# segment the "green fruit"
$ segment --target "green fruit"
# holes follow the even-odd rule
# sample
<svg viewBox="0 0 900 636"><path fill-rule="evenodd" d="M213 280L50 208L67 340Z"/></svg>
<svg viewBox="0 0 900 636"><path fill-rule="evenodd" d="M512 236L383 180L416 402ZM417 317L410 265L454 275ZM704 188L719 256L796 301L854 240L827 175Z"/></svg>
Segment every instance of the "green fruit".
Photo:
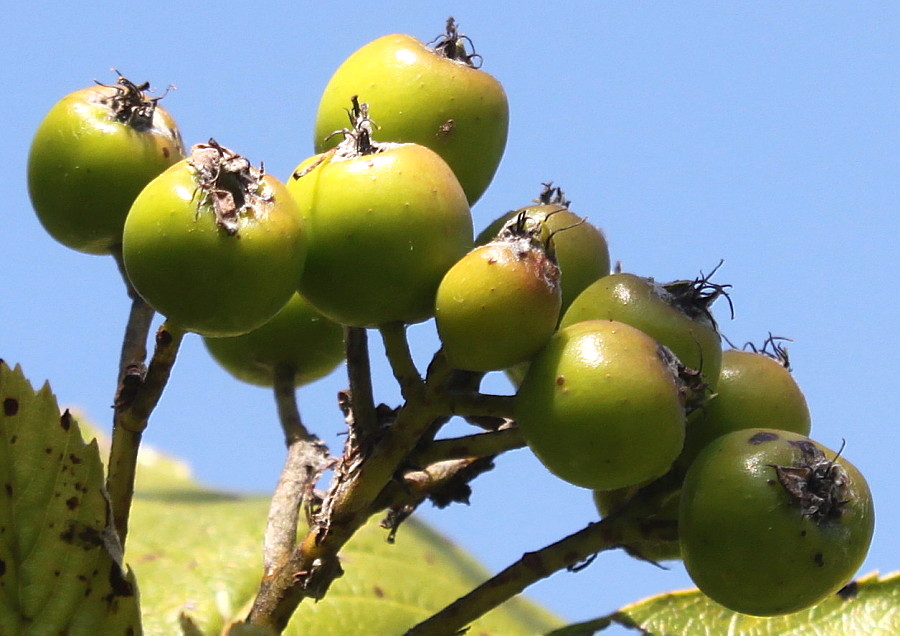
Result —
<svg viewBox="0 0 900 636"><path fill-rule="evenodd" d="M447 164L435 152L416 144L374 144L366 136L365 144L348 135L348 144L336 152L319 155L302 162L287 185L301 209L310 232L307 265L298 290L323 314L338 323L365 328L395 321L415 323L433 316L435 292L443 276L472 246L472 220L465 194Z"/></svg>
<svg viewBox="0 0 900 636"><path fill-rule="evenodd" d="M144 92L146 85L137 86L120 76L117 86L96 85L73 92L57 102L44 118L34 136L29 155L27 173L30 198L41 224L54 239L71 248L90 254L107 254L121 246L123 225L132 202L147 183L183 157L184 151L180 134L172 118L157 102L159 98L149 98Z"/></svg>
<svg viewBox="0 0 900 636"><path fill-rule="evenodd" d="M541 197L544 202L509 212L497 219L476 237L476 244L484 244L493 239L507 222L523 212L530 217L543 222L552 234L552 250L561 271L560 281L562 300L561 312L565 312L574 299L586 288L596 280L610 274L610 258L607 242L601 230L567 208L569 202L561 199L561 191L548 185ZM551 198L552 193L558 193L559 197Z"/></svg>
<svg viewBox="0 0 900 636"><path fill-rule="evenodd" d="M560 307L559 268L545 250L539 236L543 223L522 214L515 226L514 233L476 248L467 254L448 271L437 290L435 309L436 324L446 358L456 368L473 371L487 371L505 368L533 357L555 331Z"/></svg>
<svg viewBox="0 0 900 636"><path fill-rule="evenodd" d="M423 145L438 153L450 165L472 205L487 188L498 166L506 144L509 116L507 98L500 83L490 75L473 66L476 57L464 51L464 36L460 36L451 21L447 33L433 50L412 36L396 34L384 36L362 47L341 64L328 83L321 98L315 124L315 150L322 153L340 141L331 134L346 127L346 103L354 94L370 105L382 140Z"/></svg>
<svg viewBox="0 0 900 636"><path fill-rule="evenodd" d="M261 386L273 386L277 369L284 369L294 374L295 386L301 386L310 383L330 373L344 358L343 328L320 314L299 294L295 293L288 302L273 318L257 329L240 336L221 338L204 337L204 344L215 360L238 380Z"/></svg>
<svg viewBox="0 0 900 636"><path fill-rule="evenodd" d="M789 613L811 607L845 585L863 563L873 534L874 512L871 494L864 478L850 462L810 439L794 433L762 428L736 431L717 438L702 451L688 471L683 486L679 519L679 530L685 567L696 585L713 600L734 611L752 615L767 616Z"/></svg>
<svg viewBox="0 0 900 636"><path fill-rule="evenodd" d="M573 484L597 490L610 490L634 485L659 477L667 471L683 448L685 413L676 363L670 353L641 331L617 321L595 320L578 323L558 331L532 361L516 396L516 419L528 445L551 472Z"/></svg>
<svg viewBox="0 0 900 636"><path fill-rule="evenodd" d="M126 271L137 292L155 309L180 328L209 336L236 336L260 327L280 310L294 293L305 263L305 235L299 209L280 181L251 167L245 159L211 141L209 145L195 145L190 158L176 164L154 180L138 195L125 222L123 252Z"/></svg>
<svg viewBox="0 0 900 636"><path fill-rule="evenodd" d="M811 424L810 414L804 395L783 362L764 353L735 350L726 350L723 354L722 368L715 394L689 423L685 447L686 462L693 457L712 440L724 434L737 430L762 427L789 431L803 435L809 435Z"/></svg>
<svg viewBox="0 0 900 636"><path fill-rule="evenodd" d="M650 279L626 273L618 273L599 279L586 288L573 302L560 321L561 328L586 320L601 319L621 321L640 329L670 349L686 367L701 372L705 381L714 389L720 373L722 356L720 337L707 305L720 293L719 286L707 294L706 280L671 283L663 286Z"/></svg>

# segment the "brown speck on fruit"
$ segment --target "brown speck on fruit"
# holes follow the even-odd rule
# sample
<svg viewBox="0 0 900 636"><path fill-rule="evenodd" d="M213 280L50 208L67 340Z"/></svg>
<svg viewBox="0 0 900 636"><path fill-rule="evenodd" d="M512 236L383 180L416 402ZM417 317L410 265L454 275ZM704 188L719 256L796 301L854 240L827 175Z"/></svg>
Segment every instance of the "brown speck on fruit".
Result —
<svg viewBox="0 0 900 636"><path fill-rule="evenodd" d="M566 380L564 376L558 376L555 381L558 386L563 386L566 382Z"/></svg>
<svg viewBox="0 0 900 636"><path fill-rule="evenodd" d="M755 434L748 439L747 443L751 445L757 445L777 440L781 437L778 434L770 432L761 432Z"/></svg>
<svg viewBox="0 0 900 636"><path fill-rule="evenodd" d="M384 598L385 594L383 590L383 589L378 586L374 586L373 591L374 595L378 598Z"/></svg>
<svg viewBox="0 0 900 636"><path fill-rule="evenodd" d="M170 150L169 148L164 146L163 148L162 146L162 151L163 155L165 158L169 158L170 156Z"/></svg>
<svg viewBox="0 0 900 636"><path fill-rule="evenodd" d="M439 125L436 135L439 138L445 138L450 136L455 128L455 120L451 118Z"/></svg>
<svg viewBox="0 0 900 636"><path fill-rule="evenodd" d="M850 600L854 598L858 595L859 591L859 586L857 581L851 581L837 592L837 594L842 600L846 601Z"/></svg>
<svg viewBox="0 0 900 636"><path fill-rule="evenodd" d="M5 416L10 417L15 415L18 413L19 405L18 401L13 398L5 398L3 402L3 411Z"/></svg>

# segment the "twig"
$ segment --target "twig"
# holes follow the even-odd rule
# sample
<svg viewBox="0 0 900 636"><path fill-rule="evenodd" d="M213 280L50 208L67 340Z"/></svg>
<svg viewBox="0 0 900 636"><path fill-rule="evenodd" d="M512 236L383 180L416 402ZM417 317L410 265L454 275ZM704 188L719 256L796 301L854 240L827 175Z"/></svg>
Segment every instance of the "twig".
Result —
<svg viewBox="0 0 900 636"><path fill-rule="evenodd" d="M525 442L517 426L509 424L493 432L480 433L459 437L436 440L431 443L413 455L412 462L418 465L427 466L437 462L458 459L493 456L507 451L525 447Z"/></svg>
<svg viewBox="0 0 900 636"><path fill-rule="evenodd" d="M346 357L352 404L352 415L356 434L364 438L377 432L378 424L373 394L369 357L367 332L365 328L353 327L344 327Z"/></svg>
<svg viewBox="0 0 900 636"><path fill-rule="evenodd" d="M264 539L264 569L268 576L287 561L295 547L299 513L304 497L308 498L328 459L328 448L316 436L308 432L301 420L296 398L295 372L292 368L280 367L275 369L274 390L279 417L285 436L288 453L270 505Z"/></svg>
<svg viewBox="0 0 900 636"><path fill-rule="evenodd" d="M520 593L530 585L560 570L573 567L598 553L623 544L623 533L616 523L616 517L610 517L599 522L590 524L582 530L537 551L524 554L519 560L470 592L406 632L406 636L444 636L457 633L478 618Z"/></svg>
<svg viewBox="0 0 900 636"><path fill-rule="evenodd" d="M110 498L115 526L123 547L127 534L128 518L133 494L138 452L142 435L147 425L149 417L159 400L167 382L185 331L164 323L156 333L156 348L145 376L128 374L117 392L106 488Z"/></svg>
<svg viewBox="0 0 900 636"><path fill-rule="evenodd" d="M415 392L421 392L424 386L421 376L412 358L406 336L406 324L398 322L382 325L379 329L383 339L386 353L394 375L400 387L401 393L405 400L409 400Z"/></svg>
<svg viewBox="0 0 900 636"><path fill-rule="evenodd" d="M117 387L121 387L122 383L129 368L136 368L143 369L147 354L146 344L155 311L136 291L132 286L125 270L121 249L117 249L112 252L113 256L126 287L127 294L131 301L131 306L122 344L117 380Z"/></svg>
<svg viewBox="0 0 900 636"><path fill-rule="evenodd" d="M443 356L438 353L430 366L425 388L419 399L408 401L397 413L393 424L387 428L370 453L362 455L347 451L336 469L334 478L322 506L322 512L315 517L309 532L284 566L264 578L247 620L251 624L270 627L280 632L284 629L297 606L305 598L322 598L333 581L342 571L336 554L373 513L372 504L398 470L435 419L442 415L443 405L440 398L452 373Z"/></svg>

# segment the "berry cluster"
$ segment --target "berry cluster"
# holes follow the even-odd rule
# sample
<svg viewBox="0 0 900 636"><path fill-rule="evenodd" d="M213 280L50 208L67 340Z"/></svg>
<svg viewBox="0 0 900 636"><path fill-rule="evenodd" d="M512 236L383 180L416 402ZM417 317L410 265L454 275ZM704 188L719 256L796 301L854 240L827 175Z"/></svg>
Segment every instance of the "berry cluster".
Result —
<svg viewBox="0 0 900 636"><path fill-rule="evenodd" d="M758 615L784 614L813 605L845 584L861 564L873 533L872 499L862 475L839 454L808 439L811 418L778 339L770 338L761 350L725 350L710 306L729 291L706 277L664 283L611 269L603 232L572 211L562 191L547 183L535 204L506 213L474 239L471 207L488 187L505 147L509 118L506 97L499 82L478 67L480 58L450 21L446 34L430 47L406 35L388 35L361 48L340 66L323 92L315 125L315 153L282 182L212 139L185 152L169 113L138 86L121 77L117 86L93 86L67 96L52 109L37 131L29 160L29 188L37 215L53 237L76 250L120 256L130 285L176 328L201 334L214 358L240 380L269 385L287 368L297 385L315 381L344 359L343 330L434 320L450 367L476 375L504 370L516 386L513 418L527 444L549 471L572 484L592 490L601 516L635 514L638 521L672 526L670 538L625 546L636 556L653 561L680 557L702 592L735 611ZM141 111L139 119L120 114L132 100Z"/></svg>

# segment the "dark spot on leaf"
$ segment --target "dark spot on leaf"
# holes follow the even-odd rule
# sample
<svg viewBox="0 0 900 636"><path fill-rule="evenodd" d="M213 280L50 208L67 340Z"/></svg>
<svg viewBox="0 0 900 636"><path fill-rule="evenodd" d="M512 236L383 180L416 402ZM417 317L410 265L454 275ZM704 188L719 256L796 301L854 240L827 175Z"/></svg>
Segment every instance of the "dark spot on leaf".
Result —
<svg viewBox="0 0 900 636"><path fill-rule="evenodd" d="M5 416L12 416L16 415L19 409L19 404L17 400L13 398L5 398L3 402L3 410Z"/></svg>
<svg viewBox="0 0 900 636"><path fill-rule="evenodd" d="M74 454L70 454L69 458L70 458L71 463L76 465L81 463L82 460Z"/></svg>
<svg viewBox="0 0 900 636"><path fill-rule="evenodd" d="M101 533L98 529L76 521L69 521L66 530L60 534L60 539L67 543L71 544L86 550L90 550L102 545L102 538Z"/></svg>
<svg viewBox="0 0 900 636"><path fill-rule="evenodd" d="M59 577L61 575L61 571L59 570L55 570L54 572L54 576L57 577Z"/></svg>
<svg viewBox="0 0 900 636"><path fill-rule="evenodd" d="M806 530L802 530L800 534L801 537L805 537L807 535L807 531Z"/></svg>
<svg viewBox="0 0 900 636"><path fill-rule="evenodd" d="M384 598L385 594L383 589L378 586L374 586L373 591L374 595L379 598Z"/></svg>
<svg viewBox="0 0 900 636"><path fill-rule="evenodd" d="M11 497L13 496L13 488L11 484L7 483L5 485L5 490L8 496Z"/></svg>
<svg viewBox="0 0 900 636"><path fill-rule="evenodd" d="M825 561L824 560L824 555L821 553L816 553L814 556L814 560L817 566L821 567L824 566Z"/></svg>
<svg viewBox="0 0 900 636"><path fill-rule="evenodd" d="M63 430L68 431L70 428L72 420L72 417L68 409L62 414L60 420L60 424Z"/></svg>
<svg viewBox="0 0 900 636"><path fill-rule="evenodd" d="M0 559L0 576L4 575L6 571L6 565L4 560Z"/></svg>
<svg viewBox="0 0 900 636"><path fill-rule="evenodd" d="M134 589L130 582L127 581L122 572L121 568L117 563L113 562L110 567L109 576L109 582L114 595L120 597L130 597L134 595Z"/></svg>
<svg viewBox="0 0 900 636"><path fill-rule="evenodd" d="M761 432L755 434L750 438L748 439L748 443L752 445L758 445L763 443L777 440L780 436L775 433L769 432Z"/></svg>
<svg viewBox="0 0 900 636"><path fill-rule="evenodd" d="M135 632L133 627L129 627L126 629L125 636L135 636Z"/></svg>
<svg viewBox="0 0 900 636"><path fill-rule="evenodd" d="M49 447L45 448L45 453L49 455L50 454L52 454L53 449Z"/></svg>
<svg viewBox="0 0 900 636"><path fill-rule="evenodd" d="M87 597L92 593L92 588L90 587L88 587L85 589L84 596Z"/></svg>
<svg viewBox="0 0 900 636"><path fill-rule="evenodd" d="M17 435L12 435L10 439L10 444L15 444L17 440Z"/></svg>
<svg viewBox="0 0 900 636"><path fill-rule="evenodd" d="M852 581L837 592L838 596L843 600L849 600L857 596L859 592L859 586L857 581Z"/></svg>
<svg viewBox="0 0 900 636"><path fill-rule="evenodd" d="M66 500L66 505L69 510L74 510L78 507L79 503L79 499L74 496Z"/></svg>

